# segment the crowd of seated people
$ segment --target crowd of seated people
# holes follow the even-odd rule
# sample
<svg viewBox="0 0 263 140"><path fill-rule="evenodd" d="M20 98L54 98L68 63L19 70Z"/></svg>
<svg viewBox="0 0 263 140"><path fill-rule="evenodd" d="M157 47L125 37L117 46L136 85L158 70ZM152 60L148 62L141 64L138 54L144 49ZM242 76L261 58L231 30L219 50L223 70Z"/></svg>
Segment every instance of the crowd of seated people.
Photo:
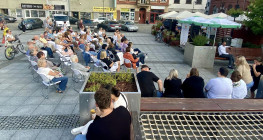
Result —
<svg viewBox="0 0 263 140"><path fill-rule="evenodd" d="M150 67L146 65L142 65L141 72L137 74L137 78L140 86L141 92L141 97L157 97L180 98L200 98L223 99L240 99L249 98L248 94L250 91L251 95L250 98L255 98L255 90L257 90L260 82L260 78L263 72L262 58L255 58L254 64L250 66L246 60L244 56L238 56L235 63L236 69L229 74L228 68L222 67L218 70L217 77L209 80L206 86L203 78L199 76L199 72L196 68L192 68L186 78L183 82L178 76L178 71L174 69L171 70L168 77L164 80L164 85L162 85L162 82L154 73L150 72ZM256 98L260 98L263 97L259 91L256 95ZM157 91L154 85L155 81L158 85L158 89ZM129 47L125 49L129 51ZM132 61L134 65L135 61Z"/></svg>

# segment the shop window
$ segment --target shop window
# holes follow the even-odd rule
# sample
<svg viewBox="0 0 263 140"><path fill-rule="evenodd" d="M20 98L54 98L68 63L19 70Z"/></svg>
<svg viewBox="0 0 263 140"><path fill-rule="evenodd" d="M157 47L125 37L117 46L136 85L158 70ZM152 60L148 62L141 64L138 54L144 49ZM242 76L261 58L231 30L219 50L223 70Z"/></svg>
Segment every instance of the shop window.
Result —
<svg viewBox="0 0 263 140"><path fill-rule="evenodd" d="M38 17L38 11L36 10L31 10L31 17Z"/></svg>
<svg viewBox="0 0 263 140"><path fill-rule="evenodd" d="M174 4L180 4L180 0L174 0Z"/></svg>
<svg viewBox="0 0 263 140"><path fill-rule="evenodd" d="M80 18L84 18L91 19L91 13L84 12L80 12Z"/></svg>
<svg viewBox="0 0 263 140"><path fill-rule="evenodd" d="M45 11L39 11L39 17L47 17L45 15Z"/></svg>
<svg viewBox="0 0 263 140"><path fill-rule="evenodd" d="M167 2L167 0L159 0L163 3Z"/></svg>
<svg viewBox="0 0 263 140"><path fill-rule="evenodd" d="M22 17L22 10L20 9L16 9L16 16L18 17Z"/></svg>
<svg viewBox="0 0 263 140"><path fill-rule="evenodd" d="M135 9L130 9L131 12L135 12Z"/></svg>
<svg viewBox="0 0 263 140"><path fill-rule="evenodd" d="M28 10L26 10L26 17L30 17L30 11Z"/></svg>
<svg viewBox="0 0 263 140"><path fill-rule="evenodd" d="M186 4L192 4L192 0L186 0Z"/></svg>
<svg viewBox="0 0 263 140"><path fill-rule="evenodd" d="M202 0L196 0L196 4L202 4Z"/></svg>

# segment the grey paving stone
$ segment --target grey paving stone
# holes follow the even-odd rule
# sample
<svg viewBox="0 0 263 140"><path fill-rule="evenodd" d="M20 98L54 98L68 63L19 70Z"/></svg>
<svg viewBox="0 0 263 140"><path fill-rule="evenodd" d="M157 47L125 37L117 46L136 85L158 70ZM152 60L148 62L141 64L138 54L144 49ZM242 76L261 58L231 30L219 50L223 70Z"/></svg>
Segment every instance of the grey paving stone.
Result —
<svg viewBox="0 0 263 140"><path fill-rule="evenodd" d="M32 129L28 130L20 130L16 131L16 132L11 138L11 140L35 140L37 136L41 130L35 129Z"/></svg>
<svg viewBox="0 0 263 140"><path fill-rule="evenodd" d="M16 95L17 96L29 96L33 94L34 92L34 90L30 89L32 90L28 89L22 89L21 91L20 89Z"/></svg>
<svg viewBox="0 0 263 140"><path fill-rule="evenodd" d="M35 110L37 107L36 105L25 105L21 106L14 111L11 115L12 116L28 116L32 114Z"/></svg>
<svg viewBox="0 0 263 140"><path fill-rule="evenodd" d="M2 84L4 83L0 84L0 90L5 89L6 89L10 86L12 85L10 84Z"/></svg>
<svg viewBox="0 0 263 140"><path fill-rule="evenodd" d="M61 137L64 130L62 129L43 129L45 130L41 130L41 131L37 137L35 138L38 140L60 140Z"/></svg>
<svg viewBox="0 0 263 140"><path fill-rule="evenodd" d="M12 136L16 133L17 130L0 130L0 139L3 140L10 140Z"/></svg>
<svg viewBox="0 0 263 140"><path fill-rule="evenodd" d="M60 104L76 104L78 102L79 98L79 96L64 96L60 102Z"/></svg>
<svg viewBox="0 0 263 140"><path fill-rule="evenodd" d="M73 128L69 128L71 129L64 129L63 133L60 139L61 140L73 140L75 137L75 135L73 135L72 136L71 131Z"/></svg>
<svg viewBox="0 0 263 140"><path fill-rule="evenodd" d="M23 104L28 97L17 97L15 96L6 101L6 105L19 105Z"/></svg>
<svg viewBox="0 0 263 140"><path fill-rule="evenodd" d="M44 100L41 104L44 105L55 105L59 104L63 96L56 96L54 97L49 97L49 98Z"/></svg>
<svg viewBox="0 0 263 140"><path fill-rule="evenodd" d="M67 105L61 105L59 104L55 109L53 113L51 114L54 115L61 115L72 114L73 111L76 105L77 104Z"/></svg>
<svg viewBox="0 0 263 140"><path fill-rule="evenodd" d="M44 99L43 97L30 97L25 101L25 105L38 105L42 103Z"/></svg>
<svg viewBox="0 0 263 140"><path fill-rule="evenodd" d="M0 116L8 116L12 114L16 109L20 107L21 106L9 106L11 105L5 106L6 105L2 106L1 104L0 109Z"/></svg>
<svg viewBox="0 0 263 140"><path fill-rule="evenodd" d="M53 113L57 105L39 105L32 114L33 115L49 115Z"/></svg>
<svg viewBox="0 0 263 140"><path fill-rule="evenodd" d="M24 82L23 84L20 84L10 85L6 88L8 89L16 89L20 90L26 86L26 84Z"/></svg>
<svg viewBox="0 0 263 140"><path fill-rule="evenodd" d="M79 104L76 104L75 108L74 109L72 114L79 114Z"/></svg>

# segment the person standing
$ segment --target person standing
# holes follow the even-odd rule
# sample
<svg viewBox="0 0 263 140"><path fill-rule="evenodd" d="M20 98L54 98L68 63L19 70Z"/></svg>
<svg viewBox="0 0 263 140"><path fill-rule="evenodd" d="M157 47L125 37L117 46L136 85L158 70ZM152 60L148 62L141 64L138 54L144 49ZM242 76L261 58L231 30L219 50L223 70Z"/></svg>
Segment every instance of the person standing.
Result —
<svg viewBox="0 0 263 140"><path fill-rule="evenodd" d="M181 92L181 87L182 83L181 79L178 78L178 71L174 69L172 69L169 74L169 76L165 79L164 84L165 91L163 95L164 97L177 98L183 98L183 96Z"/></svg>
<svg viewBox="0 0 263 140"><path fill-rule="evenodd" d="M205 91L207 92L207 98L218 99L230 99L232 98L232 94L233 88L231 79L227 78L228 72L228 70L226 68L222 67L219 69L218 76L219 77L210 80L205 87Z"/></svg>
<svg viewBox="0 0 263 140"><path fill-rule="evenodd" d="M159 92L163 92L163 85L162 80L157 77L154 73L150 72L150 68L146 65L142 65L141 68L141 72L137 74L137 78L140 86L141 93L141 97L153 97L157 95L157 92L153 82L157 82L159 90Z"/></svg>
<svg viewBox="0 0 263 140"><path fill-rule="evenodd" d="M25 33L26 29L26 24L23 18L20 19L22 19L21 24L23 33Z"/></svg>
<svg viewBox="0 0 263 140"><path fill-rule="evenodd" d="M78 24L78 29L83 29L84 28L83 21L82 19L81 19Z"/></svg>
<svg viewBox="0 0 263 140"><path fill-rule="evenodd" d="M233 69L235 59L234 61L234 59L233 55L230 54L226 52L226 48L232 48L230 46L226 46L226 42L223 42L222 45L221 44L218 48L219 57L226 58L229 60L228 68Z"/></svg>
<svg viewBox="0 0 263 140"><path fill-rule="evenodd" d="M205 98L203 90L204 88L204 80L203 78L199 76L199 73L197 69L196 68L192 68L189 75L188 73L187 76L181 87L183 91L184 98Z"/></svg>

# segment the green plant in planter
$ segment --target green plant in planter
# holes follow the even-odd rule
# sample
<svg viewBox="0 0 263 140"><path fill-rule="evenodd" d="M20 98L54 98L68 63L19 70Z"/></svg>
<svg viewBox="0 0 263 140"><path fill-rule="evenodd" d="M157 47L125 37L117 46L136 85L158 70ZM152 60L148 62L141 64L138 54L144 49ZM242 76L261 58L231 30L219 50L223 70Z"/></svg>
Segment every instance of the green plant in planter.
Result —
<svg viewBox="0 0 263 140"><path fill-rule="evenodd" d="M163 25L162 22L158 22L156 26L157 29L161 29L159 28Z"/></svg>
<svg viewBox="0 0 263 140"><path fill-rule="evenodd" d="M180 40L180 34L177 34L176 36L176 40Z"/></svg>
<svg viewBox="0 0 263 140"><path fill-rule="evenodd" d="M154 25L152 25L152 29L155 29L156 26Z"/></svg>
<svg viewBox="0 0 263 140"><path fill-rule="evenodd" d="M203 46L210 40L208 39L204 36L198 35L199 36L195 36L192 40L193 40L193 45L198 46Z"/></svg>
<svg viewBox="0 0 263 140"><path fill-rule="evenodd" d="M156 35L157 33L156 29L155 31L154 29L152 32L152 35Z"/></svg>
<svg viewBox="0 0 263 140"><path fill-rule="evenodd" d="M176 37L172 37L171 40L172 41L176 41L178 39Z"/></svg>

